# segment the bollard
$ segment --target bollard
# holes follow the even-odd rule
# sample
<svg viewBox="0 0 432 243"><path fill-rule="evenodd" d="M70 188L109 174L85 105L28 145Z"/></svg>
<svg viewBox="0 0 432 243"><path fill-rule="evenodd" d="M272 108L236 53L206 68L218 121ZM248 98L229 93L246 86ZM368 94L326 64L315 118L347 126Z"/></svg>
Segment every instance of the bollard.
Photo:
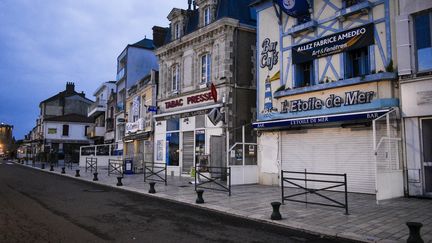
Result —
<svg viewBox="0 0 432 243"><path fill-rule="evenodd" d="M94 175L93 181L98 181L98 173L96 172L92 174Z"/></svg>
<svg viewBox="0 0 432 243"><path fill-rule="evenodd" d="M45 169L45 164L43 162L41 165L41 169Z"/></svg>
<svg viewBox="0 0 432 243"><path fill-rule="evenodd" d="M282 218L281 214L280 213L279 209L281 205L281 203L279 202L271 202L271 205L273 209L273 211L271 215L271 219L274 220L281 220Z"/></svg>
<svg viewBox="0 0 432 243"><path fill-rule="evenodd" d="M75 177L80 177L80 171L78 168L76 171Z"/></svg>
<svg viewBox="0 0 432 243"><path fill-rule="evenodd" d="M153 182L149 182L150 188L148 192L152 194L156 193L155 188L155 184L157 183Z"/></svg>
<svg viewBox="0 0 432 243"><path fill-rule="evenodd" d="M202 204L204 203L203 194L204 190L199 190L201 189L197 190L196 189L197 196L196 203L198 204Z"/></svg>
<svg viewBox="0 0 432 243"><path fill-rule="evenodd" d="M65 174L65 167L60 168L62 169L61 174Z"/></svg>
<svg viewBox="0 0 432 243"><path fill-rule="evenodd" d="M423 239L422 239L420 234L420 230L423 225L422 223L416 222L406 222L407 227L408 225L409 231L409 236L407 240L407 243L424 243Z"/></svg>
<svg viewBox="0 0 432 243"><path fill-rule="evenodd" d="M50 165L50 171L54 171L54 166L52 165Z"/></svg>
<svg viewBox="0 0 432 243"><path fill-rule="evenodd" d="M117 177L118 183L115 185L119 186L123 186L122 181L121 181L123 177Z"/></svg>

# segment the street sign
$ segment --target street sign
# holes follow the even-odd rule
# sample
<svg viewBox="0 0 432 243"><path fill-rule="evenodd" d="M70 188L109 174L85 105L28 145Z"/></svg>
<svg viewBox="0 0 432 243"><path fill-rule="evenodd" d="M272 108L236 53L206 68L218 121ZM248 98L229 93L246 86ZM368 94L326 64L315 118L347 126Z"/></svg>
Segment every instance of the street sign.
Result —
<svg viewBox="0 0 432 243"><path fill-rule="evenodd" d="M148 112L157 112L157 108L158 110L157 106L148 106L148 110L147 108Z"/></svg>
<svg viewBox="0 0 432 243"><path fill-rule="evenodd" d="M217 124L218 123L223 120L223 116L219 109L220 108L214 108L208 113L208 117L211 122L216 126Z"/></svg>

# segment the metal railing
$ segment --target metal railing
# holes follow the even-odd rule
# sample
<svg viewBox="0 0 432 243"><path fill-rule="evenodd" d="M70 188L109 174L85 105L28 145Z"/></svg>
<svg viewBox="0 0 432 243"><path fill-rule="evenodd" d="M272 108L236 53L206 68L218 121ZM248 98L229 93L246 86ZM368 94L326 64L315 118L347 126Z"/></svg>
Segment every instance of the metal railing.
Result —
<svg viewBox="0 0 432 243"><path fill-rule="evenodd" d="M85 169L86 173L89 168L92 173L94 169L95 172L97 172L97 158L91 157L86 157L86 162Z"/></svg>
<svg viewBox="0 0 432 243"><path fill-rule="evenodd" d="M231 167L222 167L202 166L195 164L195 184L194 182L195 187L195 191L199 189L205 189L225 192L229 192L229 196L231 196ZM213 187L206 186L208 185L213 185Z"/></svg>
<svg viewBox="0 0 432 243"><path fill-rule="evenodd" d="M158 182L163 182L166 186L167 184L167 164L165 163L147 162L143 162L144 168L144 182L148 181L146 180Z"/></svg>
<svg viewBox="0 0 432 243"><path fill-rule="evenodd" d="M306 170L302 172L296 171L287 171L281 170L281 188L282 202L287 201L297 202L317 205L335 207L340 208L344 208L347 215L348 215L348 206L347 183L347 174L321 173L307 172ZM341 202L324 195L320 192L331 190L340 187L344 187L344 202ZM284 182L288 183L296 188L301 189L303 192L285 195L285 187ZM307 195L310 194L316 195L332 203L314 202L309 201ZM308 188L308 182L318 183L322 184L326 184L329 186L317 186L320 188ZM328 178L332 179L322 179L308 178L308 175L316 176ZM304 200L297 199L293 199L293 197L302 196L300 195L305 195ZM304 182L304 186L300 185L299 182ZM295 177L295 175L304 175L301 177ZM344 180L337 180L337 178L341 178Z"/></svg>
<svg viewBox="0 0 432 243"><path fill-rule="evenodd" d="M123 160L113 159L109 159L108 166L108 176L112 175L110 174L114 174L118 175L123 176Z"/></svg>

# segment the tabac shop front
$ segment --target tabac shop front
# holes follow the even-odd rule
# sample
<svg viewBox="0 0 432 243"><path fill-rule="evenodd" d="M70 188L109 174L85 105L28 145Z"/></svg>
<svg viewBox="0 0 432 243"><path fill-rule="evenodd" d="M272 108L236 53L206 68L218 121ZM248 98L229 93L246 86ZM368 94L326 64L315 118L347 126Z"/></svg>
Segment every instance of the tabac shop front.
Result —
<svg viewBox="0 0 432 243"><path fill-rule="evenodd" d="M281 170L347 174L348 191L375 194L381 199L403 195L403 177L401 156L397 77L393 66L392 55L394 35L389 21L395 16L389 3L370 5L367 1L351 6L340 4L341 1L331 1L333 5L325 4L321 1L312 1L312 5L306 7L301 16L297 16L284 4L262 0L255 5L258 18L257 58L259 65L257 69L257 121L253 124L258 134L258 163L260 170L260 184L280 184Z"/></svg>
<svg viewBox="0 0 432 243"><path fill-rule="evenodd" d="M223 103L220 101L215 102L212 95L211 90L201 92L190 94L159 102L159 114L155 116L155 127L154 158L157 163L166 163L168 167L168 172L177 175L189 175L195 163L200 162L213 152L216 156L221 155L220 159L215 158L211 161L221 161L225 156L223 152L218 153L213 149L218 148L224 148L216 144L222 145L224 141L223 134L224 133L221 110ZM223 96L220 88L217 91L219 97ZM209 147L212 143L212 149ZM206 161L201 162L206 164Z"/></svg>

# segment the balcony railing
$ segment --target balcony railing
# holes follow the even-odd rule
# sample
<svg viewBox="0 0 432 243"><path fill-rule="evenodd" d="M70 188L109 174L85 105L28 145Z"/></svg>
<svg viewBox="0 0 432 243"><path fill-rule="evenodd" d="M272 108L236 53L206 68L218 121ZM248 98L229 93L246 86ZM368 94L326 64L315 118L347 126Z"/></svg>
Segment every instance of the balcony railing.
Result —
<svg viewBox="0 0 432 243"><path fill-rule="evenodd" d="M100 112L105 112L107 108L107 100L96 100L88 109L88 116L91 117L91 116L96 114Z"/></svg>

